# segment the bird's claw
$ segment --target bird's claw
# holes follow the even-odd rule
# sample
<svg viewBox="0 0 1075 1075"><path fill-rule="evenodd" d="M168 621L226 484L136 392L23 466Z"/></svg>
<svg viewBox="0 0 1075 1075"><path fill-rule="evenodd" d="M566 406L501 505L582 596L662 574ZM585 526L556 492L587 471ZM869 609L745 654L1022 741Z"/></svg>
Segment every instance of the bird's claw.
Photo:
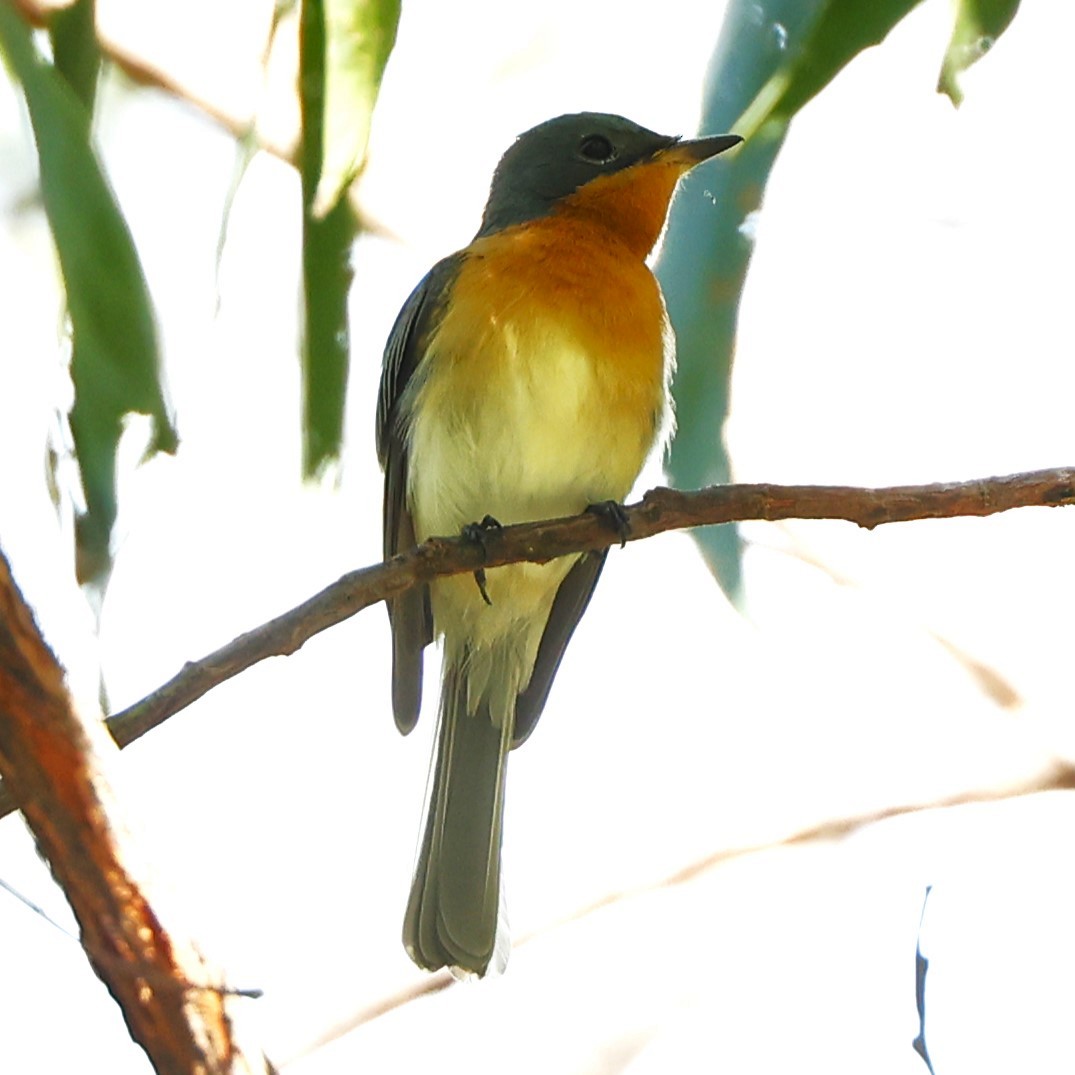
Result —
<svg viewBox="0 0 1075 1075"><path fill-rule="evenodd" d="M589 513L594 514L616 532L620 540L621 548L625 546L630 532L630 522L625 506L616 501L608 500L589 505L585 510Z"/></svg>
<svg viewBox="0 0 1075 1075"><path fill-rule="evenodd" d="M462 528L462 537L482 547L483 553L487 553L487 535L491 532L503 530L502 524L488 513L481 521L467 524ZM480 568L474 572L474 578L485 605L493 605L487 590L485 568Z"/></svg>
<svg viewBox="0 0 1075 1075"><path fill-rule="evenodd" d="M486 538L489 533L503 531L503 525L495 518L488 514L479 522L474 522L464 525L462 529L462 537L486 549Z"/></svg>
<svg viewBox="0 0 1075 1075"><path fill-rule="evenodd" d="M492 606L492 601L488 593L486 583L486 573L484 568L479 568L473 574L474 579L484 602L488 606Z"/></svg>

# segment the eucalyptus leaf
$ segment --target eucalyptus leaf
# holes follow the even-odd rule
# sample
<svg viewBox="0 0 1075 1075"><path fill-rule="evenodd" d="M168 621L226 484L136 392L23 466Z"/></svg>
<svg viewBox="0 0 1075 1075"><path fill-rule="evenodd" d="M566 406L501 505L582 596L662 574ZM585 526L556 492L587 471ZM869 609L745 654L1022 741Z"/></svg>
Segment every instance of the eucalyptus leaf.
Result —
<svg viewBox="0 0 1075 1075"><path fill-rule="evenodd" d="M1019 0L958 0L953 33L944 57L938 84L938 91L947 95L957 107L962 103L963 95L959 80L961 74L988 52L1013 19L1019 6Z"/></svg>
<svg viewBox="0 0 1075 1075"><path fill-rule="evenodd" d="M678 340L678 369L672 386L679 429L669 448L667 471L671 483L684 489L729 480L731 468L722 433L728 410L739 303L751 255L750 213L760 207L768 179L793 117L860 52L879 43L921 0L730 0L708 75L702 124L704 133L734 132L748 139L742 148L687 177L673 209L658 271ZM1011 21L1019 0L960 0L956 25L939 88L958 92L954 79ZM734 601L741 597L741 547L735 526L697 530L694 535L721 586Z"/></svg>
<svg viewBox="0 0 1075 1075"><path fill-rule="evenodd" d="M53 13L49 22L49 33L55 70L64 77L85 109L91 113L94 105L101 62L101 49L96 35L95 0L77 0L72 4Z"/></svg>
<svg viewBox="0 0 1075 1075"><path fill-rule="evenodd" d="M156 327L144 274L127 225L91 144L89 115L64 78L36 52L30 30L11 5L0 3L0 49L24 92L37 146L42 198L55 243L66 290L72 337L71 370L75 393L71 427L86 500L86 512L77 520L78 579L103 589L111 570L110 539L116 516L116 451L126 415L145 414L153 420L149 451L174 451L178 440L169 415L159 361Z"/></svg>
<svg viewBox="0 0 1075 1075"><path fill-rule="evenodd" d="M740 118L736 126L737 132L749 138L768 122L786 123L819 92L860 52L881 42L894 26L922 0L829 0L797 39L789 37L786 62L775 71Z"/></svg>
<svg viewBox="0 0 1075 1075"><path fill-rule="evenodd" d="M400 0L324 0L325 34L325 76L322 160L318 185L313 204L313 214L321 218L333 208L361 169L366 153L373 110L386 64L395 42L400 10Z"/></svg>
<svg viewBox="0 0 1075 1075"><path fill-rule="evenodd" d="M753 248L745 220L759 205L769 173L783 140L784 126L774 124L760 137L687 176L674 203L657 271L677 336L677 371L672 385L678 430L669 447L665 470L671 483L678 488L694 488L730 481L731 467L722 431L729 409L729 392L740 298ZM825 0L731 0L709 68L701 126L703 133L740 132L737 119L777 70L788 62L788 54L825 8ZM735 601L741 596L741 543L736 525L698 529L692 533L722 589Z"/></svg>
<svg viewBox="0 0 1075 1075"><path fill-rule="evenodd" d="M350 357L347 299L353 277L350 254L359 229L358 218L346 197L347 189L363 163L372 112L382 74L394 41L399 15L399 0L303 0L300 22L300 100L302 119L301 171L303 196L303 300L304 322L302 365L303 401L303 471L309 477L321 473L339 455L343 432L344 409Z"/></svg>

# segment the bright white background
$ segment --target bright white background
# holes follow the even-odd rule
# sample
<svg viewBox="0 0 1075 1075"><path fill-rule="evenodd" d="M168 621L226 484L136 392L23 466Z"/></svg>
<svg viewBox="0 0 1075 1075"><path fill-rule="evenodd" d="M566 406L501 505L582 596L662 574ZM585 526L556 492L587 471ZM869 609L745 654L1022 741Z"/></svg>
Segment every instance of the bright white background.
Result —
<svg viewBox="0 0 1075 1075"><path fill-rule="evenodd" d="M904 525L869 534L835 522L748 527L747 619L729 610L685 535L663 536L616 553L566 659L540 729L512 761L505 859L517 951L505 977L408 1003L286 1066L298 1075L348 1071L546 1072L789 1071L915 1073L914 947L928 883L929 1040L938 1074L1070 1071L1073 1051L1072 803L1062 792L905 816L833 841L745 854L672 887L661 880L719 851L778 840L823 820L1020 782L1057 755L1075 756L1070 695L1075 514L1034 509L999 518ZM399 304L427 266L473 234L494 161L517 132L563 110L609 109L671 133L695 130L703 71L719 27L719 6L666 0L658 18L590 0L518 6L409 0L381 100L360 205L388 234L358 245L347 454L337 487L299 488L297 427L298 181L284 164L259 156L239 193L216 288L216 228L235 159L230 140L200 115L156 93L106 87L99 133L110 173L141 248L160 316L182 447L179 457L126 472L118 560L96 647L42 476L50 409L66 392L59 359L61 310L47 231L35 206L29 130L14 92L0 86L0 539L82 696L92 698L99 654L114 708L139 699L182 666L379 554L380 489L371 432L381 346ZM948 5L930 0L879 49L861 57L795 123L756 226L757 249L744 302L730 434L737 476L746 480L878 483L948 480L1072 463L1074 224L1068 69L1075 11L1044 0L1026 0L1011 29L968 78L960 112L932 91L948 31ZM434 698L416 735L401 741L389 717L386 617L373 609L286 658L264 663L124 752L115 776L162 900L234 986L266 990L247 1006L252 1029L278 1064L422 978L397 939L422 807ZM148 1070L74 941L0 893L0 1063L5 1071ZM259 4L184 4L179 18L162 2L101 7L116 34L140 10L144 32L129 47L185 56L204 93L244 109L255 96ZM71 921L17 818L0 822L0 875L65 923ZM578 918L577 912L617 892L626 897Z"/></svg>

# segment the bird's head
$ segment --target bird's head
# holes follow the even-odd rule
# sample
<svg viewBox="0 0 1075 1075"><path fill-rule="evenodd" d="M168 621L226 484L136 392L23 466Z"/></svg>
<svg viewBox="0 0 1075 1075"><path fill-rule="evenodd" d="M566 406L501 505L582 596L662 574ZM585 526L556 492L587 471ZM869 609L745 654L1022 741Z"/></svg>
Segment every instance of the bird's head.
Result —
<svg viewBox="0 0 1075 1075"><path fill-rule="evenodd" d="M738 144L742 139L732 134L689 140L658 134L620 116L600 113L577 113L550 119L519 136L502 158L495 172L479 235L486 235L556 213L590 216L648 253L660 233L671 197L679 178L695 165Z"/></svg>

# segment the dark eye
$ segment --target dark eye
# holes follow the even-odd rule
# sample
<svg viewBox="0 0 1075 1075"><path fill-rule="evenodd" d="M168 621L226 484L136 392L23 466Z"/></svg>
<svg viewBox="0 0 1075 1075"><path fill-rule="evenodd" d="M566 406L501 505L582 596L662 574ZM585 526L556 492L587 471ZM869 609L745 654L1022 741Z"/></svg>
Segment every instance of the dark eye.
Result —
<svg viewBox="0 0 1075 1075"><path fill-rule="evenodd" d="M593 163L607 163L615 158L617 151L607 137L597 134L584 136L579 146L579 155L584 159Z"/></svg>

